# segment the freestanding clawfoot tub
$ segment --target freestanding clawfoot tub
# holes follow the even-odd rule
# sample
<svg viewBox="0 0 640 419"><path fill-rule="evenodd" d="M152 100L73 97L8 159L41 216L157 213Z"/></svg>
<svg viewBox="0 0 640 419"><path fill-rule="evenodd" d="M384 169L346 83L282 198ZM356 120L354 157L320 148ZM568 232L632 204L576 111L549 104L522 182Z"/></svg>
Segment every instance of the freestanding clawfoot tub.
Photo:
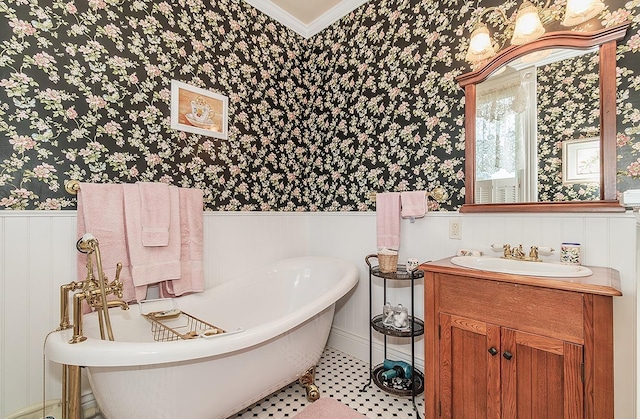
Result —
<svg viewBox="0 0 640 419"><path fill-rule="evenodd" d="M358 270L353 264L339 259L319 257L301 257L283 260L200 293L181 297L171 301L181 311L225 330L223 334L186 340L154 342L150 322L140 314L146 311L147 304L132 305L129 311L109 310L116 341L101 340L95 312L84 316L84 334L89 338L82 343L69 344L72 334L71 329L53 333L46 341L46 357L57 363L87 367L90 383L103 415L109 419L157 418L204 419L226 418L299 378L310 368L317 364L328 339L336 302L358 283Z"/></svg>

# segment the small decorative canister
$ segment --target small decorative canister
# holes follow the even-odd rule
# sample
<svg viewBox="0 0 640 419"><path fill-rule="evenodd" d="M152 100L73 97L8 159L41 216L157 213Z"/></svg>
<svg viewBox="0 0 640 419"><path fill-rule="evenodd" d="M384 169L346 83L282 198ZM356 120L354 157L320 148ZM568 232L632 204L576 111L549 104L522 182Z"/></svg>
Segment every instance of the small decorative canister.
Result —
<svg viewBox="0 0 640 419"><path fill-rule="evenodd" d="M562 243L561 246L560 260L562 263L573 264L581 264L581 245L578 243Z"/></svg>
<svg viewBox="0 0 640 419"><path fill-rule="evenodd" d="M410 258L407 260L406 269L409 272L414 270L418 268L419 263L418 259L414 258Z"/></svg>

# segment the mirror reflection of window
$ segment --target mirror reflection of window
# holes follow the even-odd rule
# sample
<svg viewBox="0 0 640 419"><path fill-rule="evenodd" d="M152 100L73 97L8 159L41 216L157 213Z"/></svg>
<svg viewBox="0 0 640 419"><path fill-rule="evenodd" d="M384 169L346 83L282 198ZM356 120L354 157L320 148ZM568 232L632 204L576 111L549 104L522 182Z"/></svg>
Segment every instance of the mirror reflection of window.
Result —
<svg viewBox="0 0 640 419"><path fill-rule="evenodd" d="M528 138L526 111L530 106L528 93L520 71L509 74L500 74L495 80L482 84L477 93L476 128L476 191L477 203L504 203L519 202L525 198L520 180L525 169L526 153Z"/></svg>

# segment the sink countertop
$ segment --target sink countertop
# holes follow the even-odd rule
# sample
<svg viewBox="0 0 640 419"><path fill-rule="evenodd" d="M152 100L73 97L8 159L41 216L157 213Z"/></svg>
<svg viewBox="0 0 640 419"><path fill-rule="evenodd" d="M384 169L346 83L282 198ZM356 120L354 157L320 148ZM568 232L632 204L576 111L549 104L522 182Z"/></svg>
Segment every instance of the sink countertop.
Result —
<svg viewBox="0 0 640 419"><path fill-rule="evenodd" d="M511 283L557 289L593 294L613 296L622 296L619 271L611 268L587 266L594 274L584 277L540 277L510 274L467 268L456 265L451 262L452 256L440 260L424 263L418 267L425 272L443 273ZM536 263L534 262L522 262L526 263Z"/></svg>

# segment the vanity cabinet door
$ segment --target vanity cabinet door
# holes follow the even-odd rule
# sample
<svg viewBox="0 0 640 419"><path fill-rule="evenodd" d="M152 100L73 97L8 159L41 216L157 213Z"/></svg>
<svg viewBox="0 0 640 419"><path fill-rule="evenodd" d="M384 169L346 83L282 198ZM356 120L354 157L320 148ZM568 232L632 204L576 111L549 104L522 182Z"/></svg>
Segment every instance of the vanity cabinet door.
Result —
<svg viewBox="0 0 640 419"><path fill-rule="evenodd" d="M475 418L508 419L547 418L583 418L583 390L582 375L583 351L582 346L555 339L519 331L464 317L443 313L439 315L440 324L440 417L445 418Z"/></svg>
<svg viewBox="0 0 640 419"><path fill-rule="evenodd" d="M560 340L532 334L506 328L501 328L502 394L502 417L523 419L534 418L584 418L584 386L582 378L583 362L583 346Z"/></svg>
<svg viewBox="0 0 640 419"><path fill-rule="evenodd" d="M447 314L440 314L440 387L441 391L440 406L440 417L445 418L458 418L497 419L501 418L500 359L500 327L463 317Z"/></svg>

